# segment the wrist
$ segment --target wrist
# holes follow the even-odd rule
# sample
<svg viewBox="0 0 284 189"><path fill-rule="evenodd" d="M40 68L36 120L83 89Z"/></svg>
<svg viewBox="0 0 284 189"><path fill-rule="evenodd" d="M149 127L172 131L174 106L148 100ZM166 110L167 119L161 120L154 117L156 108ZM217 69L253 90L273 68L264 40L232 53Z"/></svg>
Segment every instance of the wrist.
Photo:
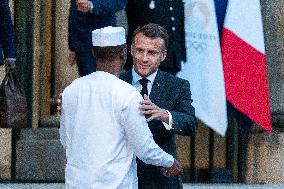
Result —
<svg viewBox="0 0 284 189"><path fill-rule="evenodd" d="M162 116L163 115L162 117L162 121L168 124L169 124L169 115L167 110L163 109L162 108L163 112Z"/></svg>

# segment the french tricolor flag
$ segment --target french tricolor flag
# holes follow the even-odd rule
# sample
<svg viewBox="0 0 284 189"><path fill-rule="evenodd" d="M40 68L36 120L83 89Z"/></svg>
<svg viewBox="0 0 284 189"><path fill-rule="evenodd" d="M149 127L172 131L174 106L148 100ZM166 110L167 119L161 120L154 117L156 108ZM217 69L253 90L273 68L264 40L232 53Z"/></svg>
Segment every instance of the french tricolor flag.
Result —
<svg viewBox="0 0 284 189"><path fill-rule="evenodd" d="M221 45L222 56L225 84L226 98L237 109L245 114L262 128L268 132L272 131L271 115L269 99L265 52L263 30L261 17L260 4L259 0L229 0L222 34Z"/></svg>

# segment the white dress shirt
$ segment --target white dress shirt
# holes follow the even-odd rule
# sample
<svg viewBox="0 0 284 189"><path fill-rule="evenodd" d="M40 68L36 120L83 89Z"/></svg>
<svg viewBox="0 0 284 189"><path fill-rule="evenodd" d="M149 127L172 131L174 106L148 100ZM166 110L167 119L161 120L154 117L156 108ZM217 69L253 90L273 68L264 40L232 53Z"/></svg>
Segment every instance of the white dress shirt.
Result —
<svg viewBox="0 0 284 189"><path fill-rule="evenodd" d="M89 75L77 79L64 90L62 97L62 114L60 122L60 138L62 143L66 150L67 162L65 172L65 184L67 189L137 189L137 172L135 155L140 159L146 163L164 167L169 167L173 164L174 160L172 156L166 153L154 142L153 137L148 127L144 116L140 115L139 108L139 102L143 99L135 88L111 74L102 71L98 71Z"/></svg>
<svg viewBox="0 0 284 189"><path fill-rule="evenodd" d="M142 86L139 82L139 81L142 77L135 72L133 67L132 69L132 86L133 86L140 92L142 90ZM148 93L148 97L150 94L152 89L153 83L157 74L158 70L157 71L153 73L147 77L146 78L150 81L147 84ZM170 112L171 111L166 110L169 116L169 124L165 123L167 122L162 122L164 126L167 130L171 130L173 128L172 126L173 122L172 120L172 116Z"/></svg>

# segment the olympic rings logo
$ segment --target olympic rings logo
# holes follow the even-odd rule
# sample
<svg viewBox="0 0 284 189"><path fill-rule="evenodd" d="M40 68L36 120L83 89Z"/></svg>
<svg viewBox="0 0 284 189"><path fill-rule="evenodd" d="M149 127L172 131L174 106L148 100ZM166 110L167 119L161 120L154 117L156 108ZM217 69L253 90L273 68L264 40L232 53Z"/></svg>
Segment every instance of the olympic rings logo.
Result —
<svg viewBox="0 0 284 189"><path fill-rule="evenodd" d="M200 53L206 50L207 48L207 43L203 42L195 41L191 41L189 40L187 41L188 45L187 44L188 49L190 49L196 51L199 53Z"/></svg>

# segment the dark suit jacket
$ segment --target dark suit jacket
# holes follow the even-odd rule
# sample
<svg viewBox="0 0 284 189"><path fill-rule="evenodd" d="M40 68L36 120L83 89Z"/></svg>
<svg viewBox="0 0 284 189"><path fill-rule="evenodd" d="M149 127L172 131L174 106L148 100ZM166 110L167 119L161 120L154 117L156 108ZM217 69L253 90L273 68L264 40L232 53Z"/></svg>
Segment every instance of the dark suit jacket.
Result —
<svg viewBox="0 0 284 189"><path fill-rule="evenodd" d="M162 71L158 71L151 90L150 97L151 101L161 108L163 108L171 112L173 120L174 129L170 131L166 130L162 122L155 120L148 123L149 127L153 135L155 142L165 151L176 157L176 147L174 134L189 135L193 134L195 131L197 123L195 115L195 110L191 104L192 102L189 81L175 77L167 73ZM172 185L171 189L178 188L178 181L176 177L170 179L162 175L160 168L151 165L147 165L138 160L138 176L141 177L143 182L150 182L152 181L164 183L165 189L167 184ZM132 77L131 70L130 70L121 74L120 78L128 83L132 84ZM173 186L177 184L177 188Z"/></svg>
<svg viewBox="0 0 284 189"><path fill-rule="evenodd" d="M71 0L70 7L69 21L68 30L68 35L69 49L73 51L78 52L86 51L86 49L90 49L92 46L92 38L91 34L92 30L108 26L115 26L115 12L124 8L127 4L127 0L92 0L94 8L93 9L93 13L84 13L77 11L76 0Z"/></svg>
<svg viewBox="0 0 284 189"><path fill-rule="evenodd" d="M15 44L14 33L13 28L10 11L9 7L8 0L0 0L0 65L3 64L3 60L6 58L14 58L16 57Z"/></svg>
<svg viewBox="0 0 284 189"><path fill-rule="evenodd" d="M144 25L150 23L154 23L158 24L162 26L167 30L169 35L169 39L168 54L164 62L160 65L160 69L167 72L175 72L180 71L181 67L181 61L186 61L185 35L184 26L184 3L180 0L155 0L155 8L150 10L149 5L151 0L129 0L126 8L126 12L128 20L128 32L127 43L130 48L132 35L135 29L139 26ZM131 68L132 64L132 58L128 57L127 63L125 67L127 70Z"/></svg>

